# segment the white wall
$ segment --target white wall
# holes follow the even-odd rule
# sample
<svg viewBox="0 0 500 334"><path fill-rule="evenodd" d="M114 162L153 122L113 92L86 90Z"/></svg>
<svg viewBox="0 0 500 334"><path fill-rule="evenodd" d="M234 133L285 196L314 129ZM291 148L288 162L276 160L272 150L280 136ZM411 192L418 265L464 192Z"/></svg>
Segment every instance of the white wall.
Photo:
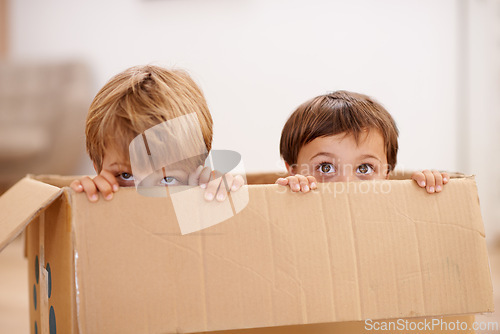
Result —
<svg viewBox="0 0 500 334"><path fill-rule="evenodd" d="M476 175L483 217L490 240L493 235L500 235L500 173L496 168L500 163L500 1L494 0L485 1L467 1L466 6L468 12L469 42L467 56L469 66L467 70L465 87L468 94L467 99L464 100L467 110L464 121L467 137L465 142L460 144L459 149L465 151L462 171Z"/></svg>
<svg viewBox="0 0 500 334"><path fill-rule="evenodd" d="M158 0L72 1L60 0L44 1L12 0L12 37L11 56L17 58L36 57L64 59L78 57L88 61L96 72L95 92L113 75L131 65L153 62L162 65L186 68L202 86L215 120L215 147L233 149L242 153L248 170L268 170L280 167L278 144L281 129L287 117L299 103L330 90L345 89L363 92L379 99L395 117L401 131L400 165L409 168L429 168L456 169L455 126L454 122L456 65L456 8L454 1L342 1L216 0Z"/></svg>
<svg viewBox="0 0 500 334"><path fill-rule="evenodd" d="M113 75L132 65L149 63L186 68L204 89L215 123L214 148L235 149L242 154L248 171L282 169L278 146L281 129L288 116L298 104L316 95L339 89L358 91L376 97L393 114L400 129L399 167L409 169L434 168L454 171L479 172L481 164L465 166L472 150L478 155L482 155L482 148L460 146L460 139L468 132L481 132L480 127L471 129L467 119L470 108L462 108L464 89L461 82L467 69L464 65L474 61L486 66L484 75L488 75L489 63L484 63L482 50L476 57L460 58L464 37L460 33L460 8L464 5L494 7L496 1L460 0L377 0L332 1L324 0L91 0L85 1L53 0L47 1L11 0L11 57L17 59L66 59L75 57L87 61L95 72L95 92ZM470 39L483 34L486 27L477 26L476 30L470 29ZM480 22L484 13L470 11L466 12ZM483 119L488 118L492 110L488 108L492 100L483 109ZM87 168L79 172L90 172Z"/></svg>

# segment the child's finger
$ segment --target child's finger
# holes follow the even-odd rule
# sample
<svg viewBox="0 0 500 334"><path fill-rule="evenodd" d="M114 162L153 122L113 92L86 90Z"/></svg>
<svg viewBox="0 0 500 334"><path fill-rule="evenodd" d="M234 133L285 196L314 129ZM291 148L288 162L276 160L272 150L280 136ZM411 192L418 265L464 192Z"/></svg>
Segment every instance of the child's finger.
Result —
<svg viewBox="0 0 500 334"><path fill-rule="evenodd" d="M450 178L448 173L447 172L443 172L442 174L441 172L443 180L443 184L447 184L449 182Z"/></svg>
<svg viewBox="0 0 500 334"><path fill-rule="evenodd" d="M211 170L209 167L204 167L201 172L199 178L199 184L202 188L206 188L207 185L211 178L212 171Z"/></svg>
<svg viewBox="0 0 500 334"><path fill-rule="evenodd" d="M224 188L226 191L227 192L231 191L231 189L233 186L235 177L231 174L229 173L227 173L221 176L221 184L219 188L220 191L220 188Z"/></svg>
<svg viewBox="0 0 500 334"><path fill-rule="evenodd" d="M290 187L290 188L293 192L297 192L300 191L301 187L300 188L299 180L297 176L290 176L286 179L288 179L288 183Z"/></svg>
<svg viewBox="0 0 500 334"><path fill-rule="evenodd" d="M309 185L309 181L305 176L301 175L295 175L298 177L301 191L304 192L308 192L310 189Z"/></svg>
<svg viewBox="0 0 500 334"><path fill-rule="evenodd" d="M428 193L434 193L435 191L435 181L434 174L429 170L424 170L423 172L426 178L426 189Z"/></svg>
<svg viewBox="0 0 500 334"><path fill-rule="evenodd" d="M221 183L220 188L224 188L228 193L232 187L234 183L234 176L231 174L228 173L221 176Z"/></svg>
<svg viewBox="0 0 500 334"><path fill-rule="evenodd" d="M227 196L229 189L231 189L233 183L234 177L230 174L225 174L220 178L221 180L220 185L217 192L216 199L221 202L225 200Z"/></svg>
<svg viewBox="0 0 500 334"><path fill-rule="evenodd" d="M194 172L190 173L188 177L188 185L195 186L199 185L200 184L199 181L201 174L204 168L201 164L200 166L197 167L197 168Z"/></svg>
<svg viewBox="0 0 500 334"><path fill-rule="evenodd" d="M84 191L87 195L89 201L94 202L98 201L97 189L95 184L93 180L88 177L85 177L80 180Z"/></svg>
<svg viewBox="0 0 500 334"><path fill-rule="evenodd" d="M437 171L433 170L432 172L435 180L435 191L437 192L441 192L443 188L442 189L443 183L443 179L441 173Z"/></svg>
<svg viewBox="0 0 500 334"><path fill-rule="evenodd" d="M278 178L275 183L279 185L285 186L288 185L289 182L288 178Z"/></svg>
<svg viewBox="0 0 500 334"><path fill-rule="evenodd" d="M242 187L245 183L245 180L242 175L236 175L234 178L233 183L230 189L231 191L235 191Z"/></svg>
<svg viewBox="0 0 500 334"><path fill-rule="evenodd" d="M222 180L221 178L217 178L210 181L206 184L206 188L205 192L204 197L207 201L211 201L214 199L215 195L217 192Z"/></svg>
<svg viewBox="0 0 500 334"><path fill-rule="evenodd" d="M80 181L81 180L75 180L71 182L70 187L76 192L82 192L84 190L82 185Z"/></svg>
<svg viewBox="0 0 500 334"><path fill-rule="evenodd" d="M103 197L107 200L111 200L113 197L113 190L111 184L105 178L100 175L96 177L93 180L97 188L101 193Z"/></svg>
<svg viewBox="0 0 500 334"><path fill-rule="evenodd" d="M103 169L100 174L108 183L112 188L112 191L115 192L119 190L119 185L117 180L114 174L109 171Z"/></svg>
<svg viewBox="0 0 500 334"><path fill-rule="evenodd" d="M317 184L316 180L314 176L307 176L307 180L309 181L309 185L311 189L315 189L317 188Z"/></svg>
<svg viewBox="0 0 500 334"><path fill-rule="evenodd" d="M417 182L418 186L422 187L422 188L426 186L425 177L425 175L421 172L416 172L412 174L412 179Z"/></svg>

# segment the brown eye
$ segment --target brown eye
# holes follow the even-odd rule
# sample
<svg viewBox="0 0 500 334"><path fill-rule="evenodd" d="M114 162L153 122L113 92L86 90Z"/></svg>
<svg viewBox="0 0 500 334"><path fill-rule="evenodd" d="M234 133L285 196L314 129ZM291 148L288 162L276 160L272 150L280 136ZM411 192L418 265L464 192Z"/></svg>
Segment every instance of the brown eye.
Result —
<svg viewBox="0 0 500 334"><path fill-rule="evenodd" d="M357 169L357 173L362 174L370 174L374 171L372 166L371 166L367 164L361 164Z"/></svg>
<svg viewBox="0 0 500 334"><path fill-rule="evenodd" d="M333 164L329 163L321 163L318 167L318 171L322 173L329 174L329 173L333 173L335 172L335 168L334 168Z"/></svg>
<svg viewBox="0 0 500 334"><path fill-rule="evenodd" d="M128 173L121 173L119 176L124 180L128 181L130 180L134 180L134 178L132 174Z"/></svg>

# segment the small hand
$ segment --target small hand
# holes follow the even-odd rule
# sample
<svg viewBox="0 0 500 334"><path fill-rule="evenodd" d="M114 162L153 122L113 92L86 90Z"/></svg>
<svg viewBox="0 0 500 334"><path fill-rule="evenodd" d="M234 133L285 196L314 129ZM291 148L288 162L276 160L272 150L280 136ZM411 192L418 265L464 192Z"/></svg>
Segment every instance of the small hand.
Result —
<svg viewBox="0 0 500 334"><path fill-rule="evenodd" d="M101 192L103 197L107 200L111 200L113 197L113 193L119 190L119 186L115 176L110 172L103 169L100 174L93 178L93 179L87 176L82 177L73 181L70 186L76 193L85 192L90 202L97 202L99 198L98 192Z"/></svg>
<svg viewBox="0 0 500 334"><path fill-rule="evenodd" d="M419 186L423 188L425 187L428 193L437 193L443 191L443 186L449 182L449 177L448 173L444 172L442 173L435 170L431 171L429 170L425 170L421 172L416 172L412 174L412 179L416 181Z"/></svg>
<svg viewBox="0 0 500 334"><path fill-rule="evenodd" d="M289 176L285 178L278 178L275 183L284 186L288 185L293 192L298 192L300 191L306 193L317 188L317 182L314 176L306 176L298 174L293 175L295 176Z"/></svg>
<svg viewBox="0 0 500 334"><path fill-rule="evenodd" d="M200 187L205 189L204 199L211 202L215 198L221 202L225 200L229 191L237 191L245 182L244 178L240 175L233 176L230 172L223 175L217 171L213 171L208 167L199 166L196 171L189 175L188 182L189 185L200 185Z"/></svg>

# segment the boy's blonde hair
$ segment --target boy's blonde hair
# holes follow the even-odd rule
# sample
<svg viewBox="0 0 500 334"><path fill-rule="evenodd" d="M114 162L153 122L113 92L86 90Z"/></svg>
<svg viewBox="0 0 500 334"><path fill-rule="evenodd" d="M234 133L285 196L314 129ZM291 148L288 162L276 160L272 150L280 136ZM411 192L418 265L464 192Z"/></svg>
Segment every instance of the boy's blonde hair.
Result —
<svg viewBox="0 0 500 334"><path fill-rule="evenodd" d="M213 122L205 99L201 90L186 72L179 70L167 69L152 65L145 65L132 67L116 75L107 82L96 95L90 106L86 123L86 145L88 153L99 174L101 172L103 159L106 149L113 148L123 154L126 159L129 155L129 145L133 138L155 125L186 114L195 113L199 122L207 152L211 150L213 131Z"/></svg>
<svg viewBox="0 0 500 334"><path fill-rule="evenodd" d="M388 165L388 172L394 169L397 161L398 141L398 130L394 120L384 107L368 96L357 93L345 91L337 91L332 93L318 96L300 105L292 114L287 121L282 131L280 143L280 153L285 162L291 166L296 164L299 152L302 147L316 138L340 134L343 133L352 134L357 142L361 133L366 129L378 129L383 136Z"/></svg>

